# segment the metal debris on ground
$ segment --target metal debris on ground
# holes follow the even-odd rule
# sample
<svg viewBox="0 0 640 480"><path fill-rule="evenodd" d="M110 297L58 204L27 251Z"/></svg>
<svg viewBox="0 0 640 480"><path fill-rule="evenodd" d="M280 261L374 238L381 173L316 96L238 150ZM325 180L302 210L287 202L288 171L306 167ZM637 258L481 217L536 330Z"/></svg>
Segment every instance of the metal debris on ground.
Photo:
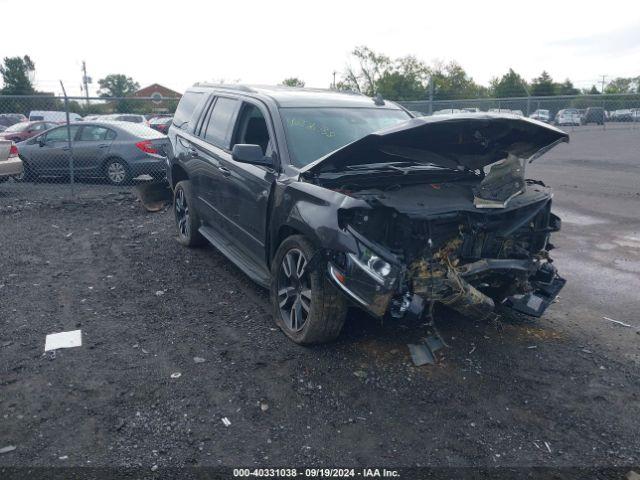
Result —
<svg viewBox="0 0 640 480"><path fill-rule="evenodd" d="M45 352L58 349L67 348L78 347L82 345L81 330L76 330L72 331L62 332L47 335L45 343Z"/></svg>
<svg viewBox="0 0 640 480"><path fill-rule="evenodd" d="M416 344L408 344L408 346L412 360L416 366L421 366L427 364L436 364L435 352L447 345L435 328L432 325L433 333L425 338L424 343Z"/></svg>
<svg viewBox="0 0 640 480"><path fill-rule="evenodd" d="M205 361L205 359L201 357L194 357L193 359L194 363L198 364L200 363L204 363Z"/></svg>
<svg viewBox="0 0 640 480"><path fill-rule="evenodd" d="M610 322L621 325L622 326L631 328L633 326L631 325L617 320L604 316L602 318Z"/></svg>
<svg viewBox="0 0 640 480"><path fill-rule="evenodd" d="M16 450L16 446L10 445L8 446L7 446L0 448L0 454L4 454Z"/></svg>
<svg viewBox="0 0 640 480"><path fill-rule="evenodd" d="M269 405L266 403L262 403L261 402L260 407L263 412L265 412L269 409Z"/></svg>
<svg viewBox="0 0 640 480"><path fill-rule="evenodd" d="M225 427L229 427L231 424L231 423L227 417L223 417L221 420Z"/></svg>
<svg viewBox="0 0 640 480"><path fill-rule="evenodd" d="M179 372L175 372L170 375L170 376L173 380L174 379L180 378L182 374Z"/></svg>

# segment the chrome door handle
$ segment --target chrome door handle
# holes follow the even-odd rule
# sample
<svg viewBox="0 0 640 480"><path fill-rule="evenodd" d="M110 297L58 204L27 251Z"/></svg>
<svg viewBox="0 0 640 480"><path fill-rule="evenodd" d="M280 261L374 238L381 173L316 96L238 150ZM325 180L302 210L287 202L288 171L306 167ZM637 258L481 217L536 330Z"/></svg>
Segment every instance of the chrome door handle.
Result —
<svg viewBox="0 0 640 480"><path fill-rule="evenodd" d="M227 177L231 175L231 171L225 167L221 166L218 166L218 170L225 176L227 176Z"/></svg>

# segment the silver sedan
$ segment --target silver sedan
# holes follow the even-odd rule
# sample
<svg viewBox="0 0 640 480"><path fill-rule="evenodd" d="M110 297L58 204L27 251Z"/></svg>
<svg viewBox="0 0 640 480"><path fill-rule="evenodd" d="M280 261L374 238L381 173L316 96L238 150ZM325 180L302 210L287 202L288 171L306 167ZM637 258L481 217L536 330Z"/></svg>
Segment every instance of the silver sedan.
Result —
<svg viewBox="0 0 640 480"><path fill-rule="evenodd" d="M19 155L24 164L24 173L18 180L32 180L40 176L70 176L73 168L74 177L102 177L115 185L122 185L141 175L149 175L155 178L163 178L166 171L165 150L169 144L166 136L146 126L127 122L113 122L84 122L65 125L51 129L38 136L18 144ZM69 135L71 140L71 148L69 148Z"/></svg>

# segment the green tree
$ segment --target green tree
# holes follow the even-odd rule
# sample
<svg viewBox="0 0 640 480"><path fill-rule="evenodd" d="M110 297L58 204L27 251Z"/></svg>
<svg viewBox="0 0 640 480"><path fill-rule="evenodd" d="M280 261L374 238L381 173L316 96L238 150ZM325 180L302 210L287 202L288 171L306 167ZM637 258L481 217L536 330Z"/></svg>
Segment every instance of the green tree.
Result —
<svg viewBox="0 0 640 480"><path fill-rule="evenodd" d="M282 85L292 87L304 87L306 83L302 80L296 77L288 77L290 78L286 78L282 81Z"/></svg>
<svg viewBox="0 0 640 480"><path fill-rule="evenodd" d="M618 77L608 83L605 88L605 93L610 94L616 94L633 93L640 92L639 87L639 83L640 77L635 78L631 77L627 78L622 77Z"/></svg>
<svg viewBox="0 0 640 480"><path fill-rule="evenodd" d="M586 95L596 95L601 93L594 84L593 86L589 89L586 89L586 88L582 90L582 93Z"/></svg>
<svg viewBox="0 0 640 480"><path fill-rule="evenodd" d="M376 84L376 92L386 98L397 100L420 100L425 98L427 94L427 87L430 74L428 67L414 56L407 56L395 60L392 67L386 69L381 75Z"/></svg>
<svg viewBox="0 0 640 480"><path fill-rule="evenodd" d="M572 82L567 78L564 82L557 85L556 90L557 94L562 95L577 95L581 92L576 88L575 88Z"/></svg>
<svg viewBox="0 0 640 480"><path fill-rule="evenodd" d="M390 58L382 54L377 53L365 46L358 46L352 52L352 61L358 63L356 67L348 64L343 75L342 79L337 85L338 90L349 90L359 92L369 96L375 95L378 81L381 77L391 66L391 62Z"/></svg>
<svg viewBox="0 0 640 480"><path fill-rule="evenodd" d="M3 82L3 87L0 92L5 95L30 95L36 93L32 83L33 72L35 71L35 65L27 54L23 57L5 57L2 65L0 65L0 72Z"/></svg>
<svg viewBox="0 0 640 480"><path fill-rule="evenodd" d="M510 68L509 71L500 78L491 79L489 91L491 95L499 98L512 97L520 97L527 96L528 94L527 82L518 74L514 70Z"/></svg>
<svg viewBox="0 0 640 480"><path fill-rule="evenodd" d="M434 90L435 98L440 99L456 99L477 98L483 91L457 62L453 61L446 64L438 63L431 69L431 80L434 85Z"/></svg>
<svg viewBox="0 0 640 480"><path fill-rule="evenodd" d="M556 86L553 81L552 77L545 71L543 71L540 76L532 80L530 91L532 96L551 96L556 94Z"/></svg>
<svg viewBox="0 0 640 480"><path fill-rule="evenodd" d="M98 93L102 97L124 97L133 95L140 88L139 84L132 79L132 78L122 74L111 74L100 80L98 82L100 88Z"/></svg>

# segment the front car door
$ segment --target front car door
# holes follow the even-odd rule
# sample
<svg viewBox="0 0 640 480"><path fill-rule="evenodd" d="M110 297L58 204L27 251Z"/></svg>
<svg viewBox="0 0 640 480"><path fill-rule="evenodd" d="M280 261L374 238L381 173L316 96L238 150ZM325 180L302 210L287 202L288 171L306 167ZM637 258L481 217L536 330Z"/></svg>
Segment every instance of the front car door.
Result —
<svg viewBox="0 0 640 480"><path fill-rule="evenodd" d="M237 162L233 160L228 149L219 159L224 175L224 181L219 191L219 206L227 218L229 233L243 250L258 262L264 264L266 256L265 251L268 205L271 189L276 176L273 168ZM233 133L230 149L236 144L255 144L261 147L264 155L273 158L275 149L274 133L266 107L257 101L243 101Z"/></svg>
<svg viewBox="0 0 640 480"><path fill-rule="evenodd" d="M36 174L57 174L68 173L70 169L70 151L68 143L68 128L70 129L71 140L73 145L80 126L72 125L69 128L65 125L50 130L38 137L31 149L31 154L29 160L30 166Z"/></svg>

